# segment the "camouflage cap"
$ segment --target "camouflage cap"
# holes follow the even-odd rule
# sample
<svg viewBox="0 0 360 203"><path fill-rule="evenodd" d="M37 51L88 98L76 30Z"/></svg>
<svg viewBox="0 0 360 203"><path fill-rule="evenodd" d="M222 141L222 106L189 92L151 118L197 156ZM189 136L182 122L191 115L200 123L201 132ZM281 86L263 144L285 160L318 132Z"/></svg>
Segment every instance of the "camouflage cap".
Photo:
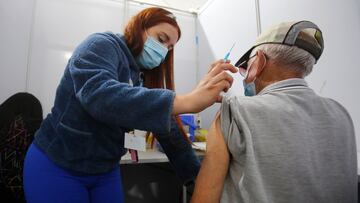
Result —
<svg viewBox="0 0 360 203"><path fill-rule="evenodd" d="M243 62L248 60L253 49L260 45L265 44L282 44L290 46L296 46L310 53L317 61L320 57L322 53L324 48L324 44L321 30L313 23L309 21L299 21L295 22L286 22L273 26L259 36L254 46L250 49L236 62L235 66L240 66Z"/></svg>

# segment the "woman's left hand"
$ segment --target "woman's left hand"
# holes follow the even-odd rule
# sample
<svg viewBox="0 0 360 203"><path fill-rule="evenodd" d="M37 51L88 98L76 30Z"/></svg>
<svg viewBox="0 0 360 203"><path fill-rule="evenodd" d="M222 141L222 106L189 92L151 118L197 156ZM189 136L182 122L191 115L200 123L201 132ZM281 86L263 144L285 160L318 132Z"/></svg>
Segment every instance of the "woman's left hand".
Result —
<svg viewBox="0 0 360 203"><path fill-rule="evenodd" d="M201 111L215 103L221 101L220 93L224 91L225 92L230 88L233 82L233 79L231 75L226 72L229 71L233 73L237 73L237 68L230 64L229 61L220 60L211 65L210 70L205 76L199 83L197 87L191 92L185 95L176 95L174 102L173 114L190 113L196 113Z"/></svg>

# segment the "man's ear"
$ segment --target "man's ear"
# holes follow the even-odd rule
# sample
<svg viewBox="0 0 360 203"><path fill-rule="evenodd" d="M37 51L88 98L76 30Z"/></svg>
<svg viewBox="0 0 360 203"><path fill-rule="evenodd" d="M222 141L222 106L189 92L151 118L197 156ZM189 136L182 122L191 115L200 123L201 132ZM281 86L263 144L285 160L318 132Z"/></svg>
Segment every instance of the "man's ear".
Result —
<svg viewBox="0 0 360 203"><path fill-rule="evenodd" d="M266 64L266 57L262 50L258 50L256 54L257 55L250 67L248 75L246 81L248 83L254 81L261 73L263 71Z"/></svg>

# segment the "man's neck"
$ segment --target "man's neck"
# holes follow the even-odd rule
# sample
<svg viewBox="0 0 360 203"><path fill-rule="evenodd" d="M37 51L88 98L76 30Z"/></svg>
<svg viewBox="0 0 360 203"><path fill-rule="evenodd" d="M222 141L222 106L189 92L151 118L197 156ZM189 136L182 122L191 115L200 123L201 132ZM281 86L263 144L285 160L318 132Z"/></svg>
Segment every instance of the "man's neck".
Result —
<svg viewBox="0 0 360 203"><path fill-rule="evenodd" d="M293 78L303 78L303 74L301 73L289 70L285 67L280 67L273 64L265 68L261 75L255 80L256 92L258 93L267 86L277 82Z"/></svg>

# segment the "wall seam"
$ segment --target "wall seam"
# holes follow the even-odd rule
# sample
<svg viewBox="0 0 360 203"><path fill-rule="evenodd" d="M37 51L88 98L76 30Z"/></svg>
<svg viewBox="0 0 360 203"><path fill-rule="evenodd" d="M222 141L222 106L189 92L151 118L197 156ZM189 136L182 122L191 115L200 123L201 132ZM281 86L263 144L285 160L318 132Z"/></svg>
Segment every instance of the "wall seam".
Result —
<svg viewBox="0 0 360 203"><path fill-rule="evenodd" d="M32 47L33 35L35 23L36 4L36 0L34 0L33 5L31 21L30 26L29 42L28 47L27 61L26 74L26 82L25 91L28 92L29 92L29 76L30 72L31 56Z"/></svg>
<svg viewBox="0 0 360 203"><path fill-rule="evenodd" d="M257 29L257 35L259 36L261 33L261 22L260 9L260 5L259 0L255 0L256 17Z"/></svg>

